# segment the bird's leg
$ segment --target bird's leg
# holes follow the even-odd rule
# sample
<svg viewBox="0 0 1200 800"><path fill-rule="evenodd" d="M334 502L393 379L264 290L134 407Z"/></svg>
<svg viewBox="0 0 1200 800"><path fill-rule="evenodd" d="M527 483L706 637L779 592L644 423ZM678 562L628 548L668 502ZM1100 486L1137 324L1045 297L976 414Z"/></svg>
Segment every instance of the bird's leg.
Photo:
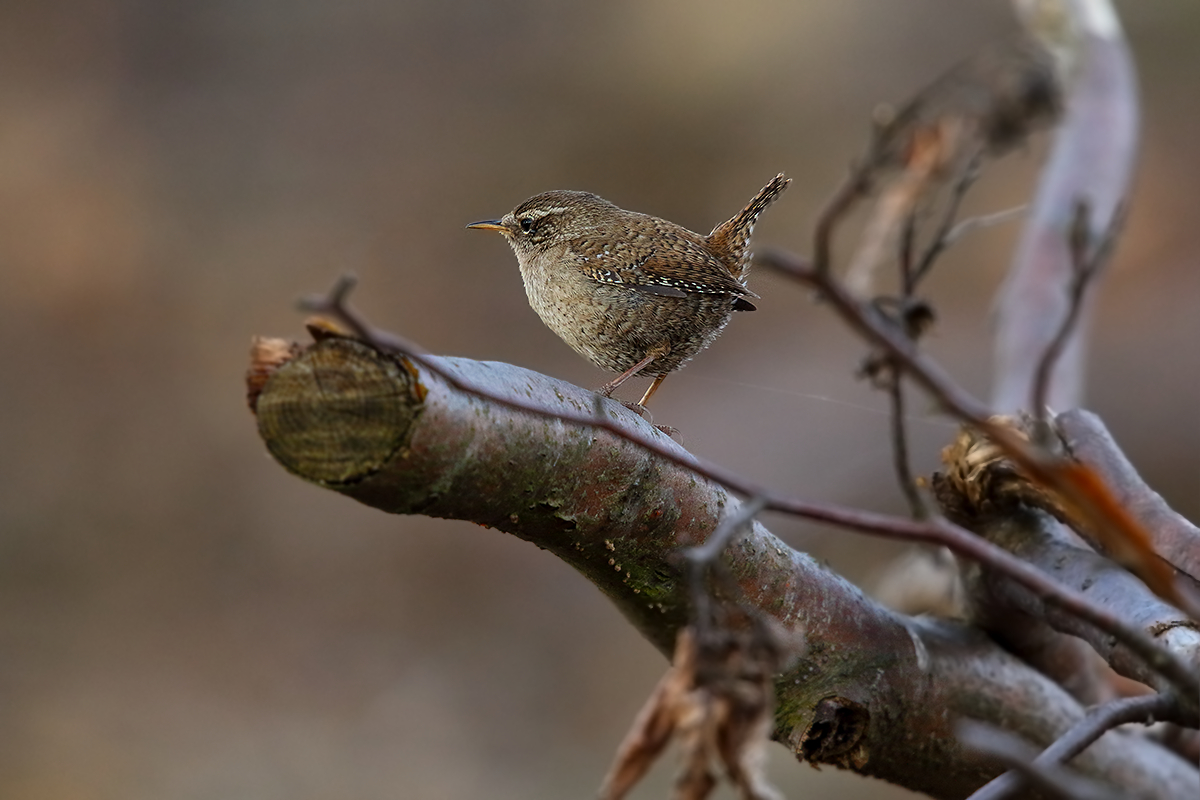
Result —
<svg viewBox="0 0 1200 800"><path fill-rule="evenodd" d="M604 397L611 397L612 392L618 388L625 382L655 359L658 355L651 353L620 374L611 381L605 384L596 391Z"/></svg>
<svg viewBox="0 0 1200 800"><path fill-rule="evenodd" d="M664 380L667 374L663 374L658 376L657 376L648 388L639 402L638 405L645 407L652 396Z"/></svg>
<svg viewBox="0 0 1200 800"><path fill-rule="evenodd" d="M670 346L666 342L654 348L644 357L635 364L599 389L598 393L605 397L610 397L613 392L630 378L646 367L653 361L669 352ZM662 381L661 375L651 388L656 389L658 384ZM643 400L647 399L652 392L648 392Z"/></svg>

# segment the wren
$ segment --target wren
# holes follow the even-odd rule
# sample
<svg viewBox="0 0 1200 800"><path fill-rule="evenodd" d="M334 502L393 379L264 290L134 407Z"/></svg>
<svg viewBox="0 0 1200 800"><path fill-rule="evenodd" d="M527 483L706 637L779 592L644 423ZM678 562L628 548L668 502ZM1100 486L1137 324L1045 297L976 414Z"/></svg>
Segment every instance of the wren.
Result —
<svg viewBox="0 0 1200 800"><path fill-rule="evenodd" d="M599 390L605 397L636 373L655 377L638 404L644 407L668 374L680 368L719 335L735 311L755 311L750 299L759 297L745 286L751 259L749 243L755 220L791 182L782 174L772 179L737 215L718 225L706 236L651 215L624 210L596 195L580 191L554 190L531 197L501 219L471 223L467 228L499 231L507 240L516 254L529 302L545 324L578 353L602 369L620 374Z"/></svg>

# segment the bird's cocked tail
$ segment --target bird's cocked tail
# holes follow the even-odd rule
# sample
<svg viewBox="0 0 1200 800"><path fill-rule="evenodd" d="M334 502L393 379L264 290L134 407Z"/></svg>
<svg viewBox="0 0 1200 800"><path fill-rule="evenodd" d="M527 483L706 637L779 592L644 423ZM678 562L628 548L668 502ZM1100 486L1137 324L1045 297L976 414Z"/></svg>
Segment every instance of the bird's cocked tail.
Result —
<svg viewBox="0 0 1200 800"><path fill-rule="evenodd" d="M760 215L790 184L791 180L781 173L776 176L754 196L744 209L732 218L714 228L707 238L710 246L726 262L734 276L740 281L744 281L750 264L751 256L748 246L754 225Z"/></svg>

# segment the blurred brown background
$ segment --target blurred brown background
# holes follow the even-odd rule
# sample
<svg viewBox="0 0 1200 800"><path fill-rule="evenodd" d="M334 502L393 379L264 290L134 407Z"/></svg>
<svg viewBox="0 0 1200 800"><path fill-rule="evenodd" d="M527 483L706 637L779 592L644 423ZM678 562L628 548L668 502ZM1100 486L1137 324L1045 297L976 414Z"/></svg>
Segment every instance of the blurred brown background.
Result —
<svg viewBox="0 0 1200 800"><path fill-rule="evenodd" d="M384 516L292 478L267 458L242 397L251 334L301 335L295 297L325 288L345 268L362 276L357 302L373 319L442 353L508 361L593 387L605 379L546 330L526 304L513 256L500 239L462 229L546 188L582 188L703 231L730 215L779 169L797 181L758 227L757 242L806 251L813 216L861 145L872 106L904 95L1013 25L1007 2L794 0L623 0L608 3L246 0L55 0L0 5L0 796L27 800L125 798L541 798L591 797L628 722L666 664L587 583L542 551L470 524ZM1195 182L1200 172L1200 5L1118 2L1139 63L1145 104L1144 155L1128 232L1105 284L1092 353L1089 398L1153 484L1183 513L1200 517L1198 378L1200 244ZM861 348L798 288L761 273L752 280L763 301L655 398L655 420L679 427L688 448L806 497L903 510L891 480L881 400L851 377ZM990 355L986 314L1016 232L1013 225L978 233L948 256L932 287L942 323L930 346L971 389L986 394ZM775 518L773 529L868 587L895 547ZM830 770L815 772L774 747L771 770L791 797L903 797L905 793ZM1045 144L986 174L970 210L994 210L1023 202ZM917 466L928 472L953 427L913 408ZM638 797L661 797L669 769Z"/></svg>

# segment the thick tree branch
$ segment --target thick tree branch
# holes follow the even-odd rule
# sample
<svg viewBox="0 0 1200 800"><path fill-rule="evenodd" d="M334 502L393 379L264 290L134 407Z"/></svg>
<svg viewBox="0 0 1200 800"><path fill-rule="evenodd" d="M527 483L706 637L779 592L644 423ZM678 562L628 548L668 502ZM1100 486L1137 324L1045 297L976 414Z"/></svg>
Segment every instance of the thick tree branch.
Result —
<svg viewBox="0 0 1200 800"><path fill-rule="evenodd" d="M514 534L563 558L599 587L662 652L670 652L676 632L688 617L688 584L676 552L705 540L734 500L728 490L607 431L532 416L456 390L436 373L354 341L334 338L319 343L274 369L255 400L260 430L274 456L293 472L381 510L470 520ZM746 603L806 637L806 654L777 682L776 738L810 761L837 764L939 797L964 797L998 772L994 763L966 752L953 737L952 719L963 715L1026 734L1045 746L1080 719L1081 709L1062 689L964 625L913 621L884 609L804 554L794 552L757 523L729 548L729 566ZM1103 740L1086 755L1082 770L1154 797L1172 797L1195 776L1184 763L1153 745ZM557 413L593 416L595 394L512 366L425 357L463 380ZM676 444L619 404L604 400L599 407L608 423L627 427L684 463L695 462ZM1140 774L1140 764L1154 764L1152 774Z"/></svg>
<svg viewBox="0 0 1200 800"><path fill-rule="evenodd" d="M1142 631L995 546L942 519L913 521L827 504L815 503L772 493L719 466L699 460L677 448L673 448L607 418L594 395L591 415L571 408L548 408L531 395L529 400L487 388L487 383L464 379L406 339L374 328L345 302L354 280L343 276L327 297L310 298L305 306L334 313L377 350L403 353L406 369L413 370L415 364L464 394L510 410L521 411L560 422L604 430L661 458L747 496L763 497L767 508L876 535L908 541L941 544L960 555L1002 572L1031 590L1038 597L1110 633L1181 690L1184 698L1200 697L1200 678L1173 654L1162 650ZM878 338L895 358L941 397L962 396L974 402L941 372L936 364L918 352L910 338L896 335L893 327L863 310L871 307L858 302L827 276L818 282L837 300L837 306L847 318ZM987 418L977 424L1016 457L1035 474L1051 478L1056 473L1003 424ZM252 386L260 385L260 370L253 364L249 374ZM322 328L309 327L316 335Z"/></svg>

